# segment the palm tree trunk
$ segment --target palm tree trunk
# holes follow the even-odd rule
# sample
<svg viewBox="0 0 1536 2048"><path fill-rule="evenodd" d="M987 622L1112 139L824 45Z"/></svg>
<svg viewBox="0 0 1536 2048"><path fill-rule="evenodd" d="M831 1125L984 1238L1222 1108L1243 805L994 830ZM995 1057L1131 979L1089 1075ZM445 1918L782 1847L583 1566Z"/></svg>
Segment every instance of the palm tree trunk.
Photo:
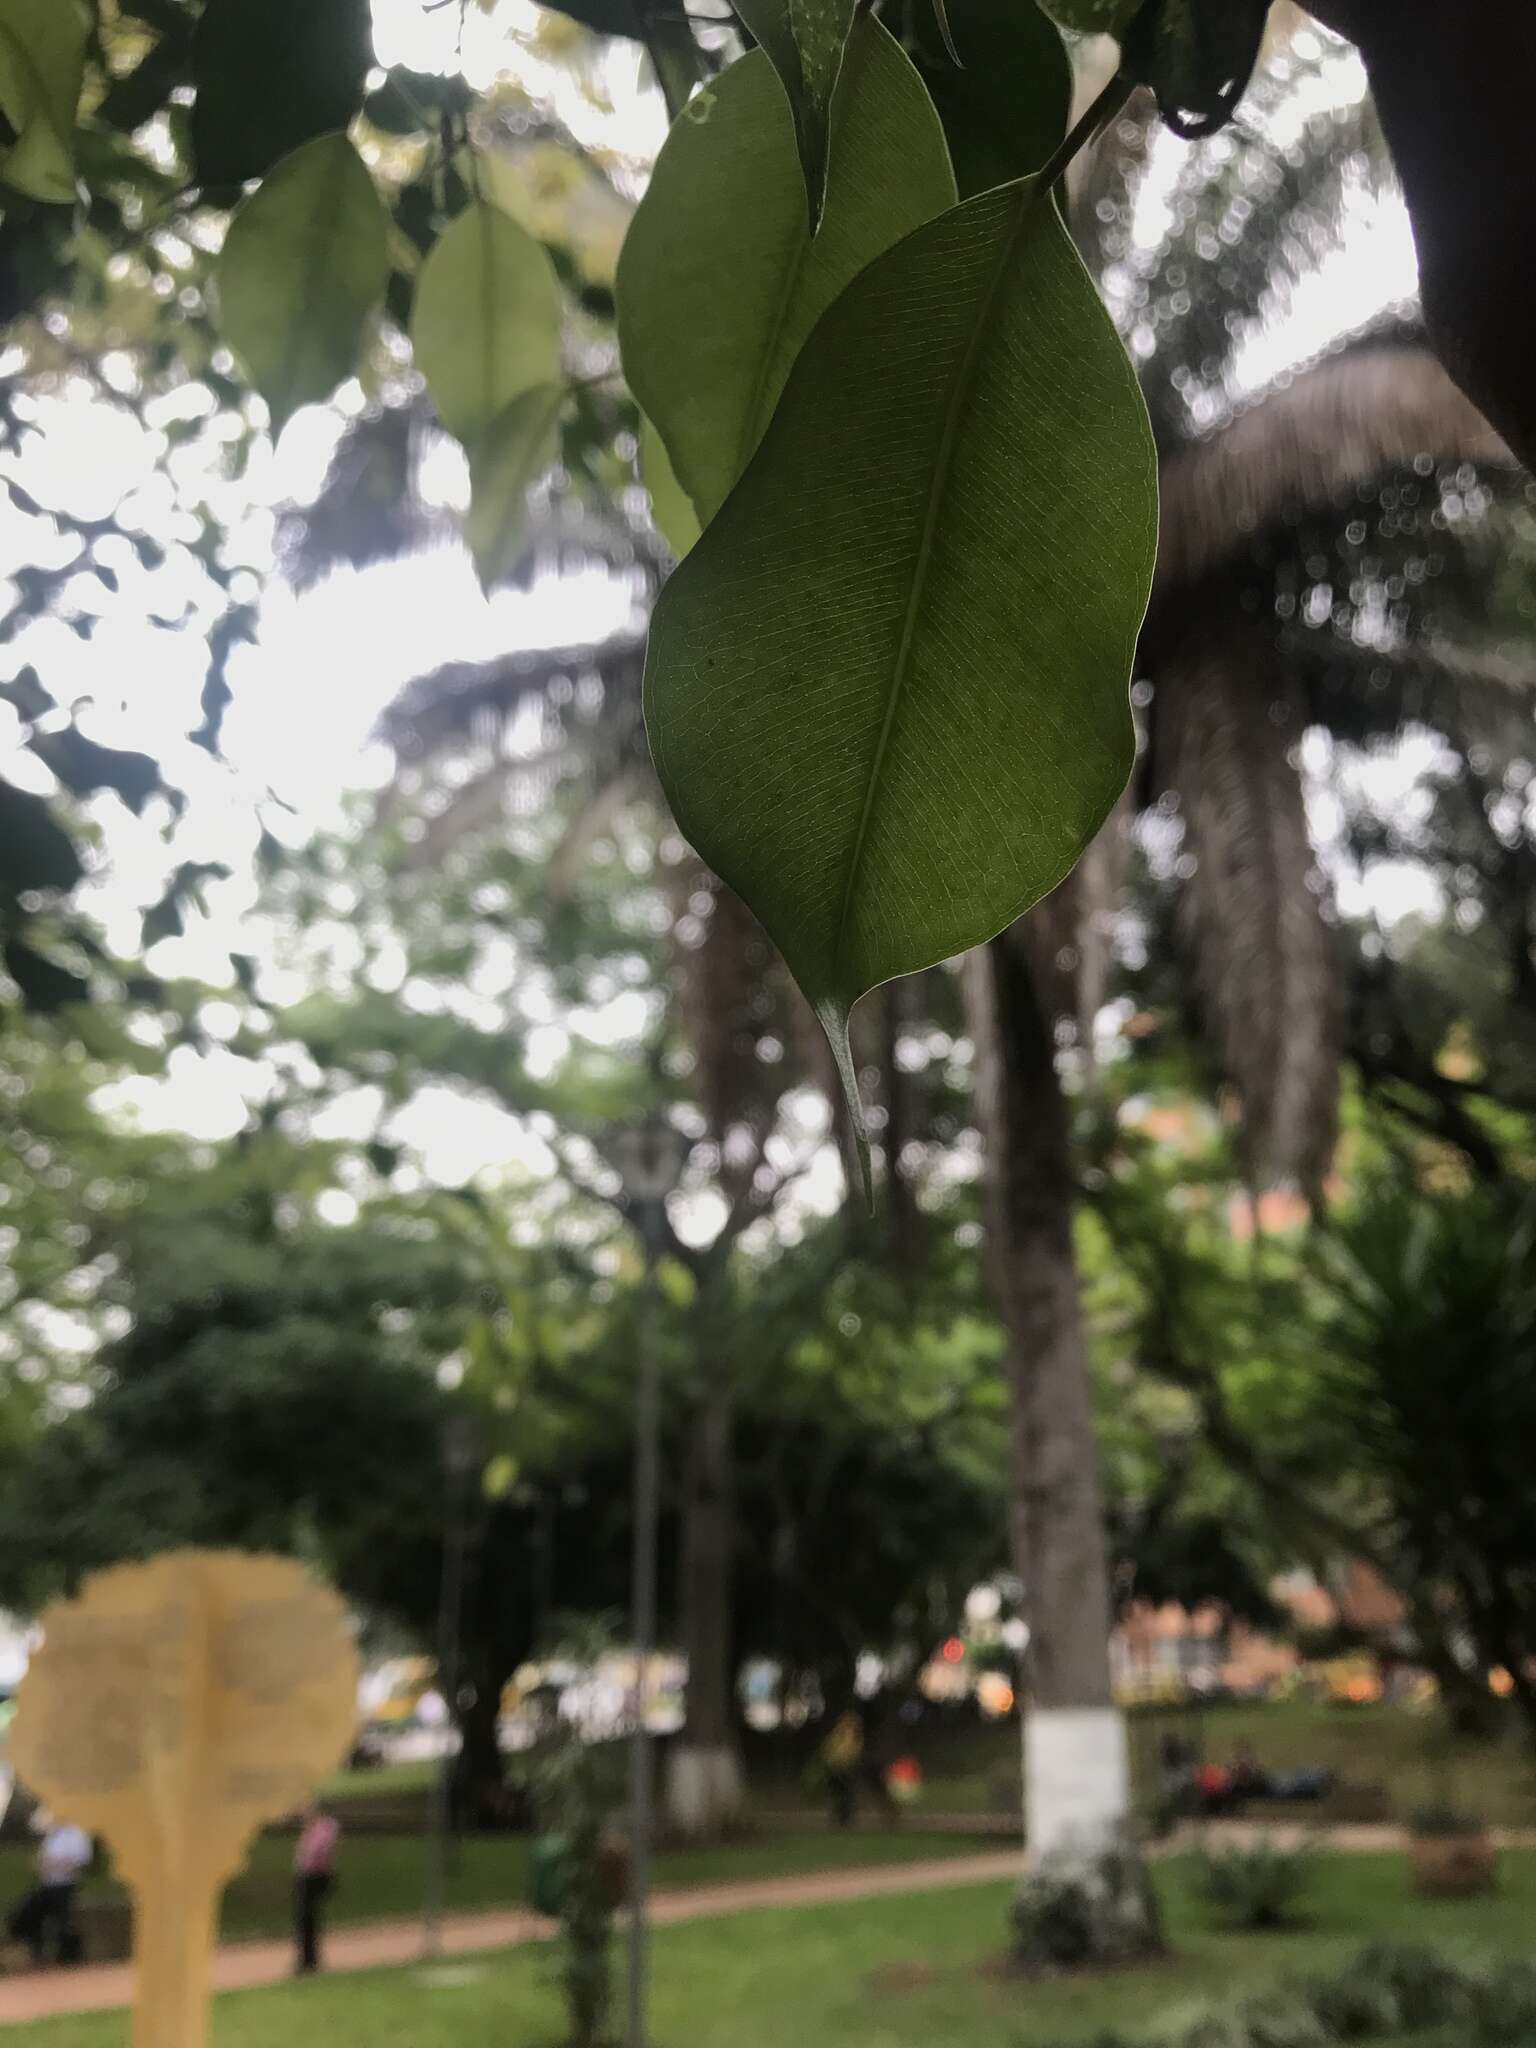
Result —
<svg viewBox="0 0 1536 2048"><path fill-rule="evenodd" d="M967 1002L977 1064L977 1101L984 1142L991 1270L1007 1337L1012 1388L1013 1544L1031 1634L1026 1663L1025 1780L1026 1826L1032 1864L1066 1854L1092 1859L1114 1845L1128 1814L1128 1758L1122 1718L1112 1704L1109 1667L1110 1611L1106 1543L1073 1238L1075 1187L1067 1113L1055 1066L1053 1040L1016 930L973 954L967 966Z"/></svg>
<svg viewBox="0 0 1536 2048"><path fill-rule="evenodd" d="M691 1840L720 1835L740 1816L742 1786L733 1715L733 1582L735 1518L731 1377L727 1371L711 1370L691 1422L685 1457L679 1573L679 1613L688 1672L685 1727L669 1758L666 1797L668 1819L673 1831Z"/></svg>

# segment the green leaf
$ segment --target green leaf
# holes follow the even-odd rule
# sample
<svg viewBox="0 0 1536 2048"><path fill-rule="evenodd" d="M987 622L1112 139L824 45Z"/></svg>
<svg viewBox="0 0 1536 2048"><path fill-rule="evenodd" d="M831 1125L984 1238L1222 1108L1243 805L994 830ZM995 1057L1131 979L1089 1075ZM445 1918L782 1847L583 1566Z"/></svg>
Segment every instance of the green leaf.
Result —
<svg viewBox="0 0 1536 2048"><path fill-rule="evenodd" d="M508 579L518 567L526 548L528 492L557 459L560 418L570 393L564 384L546 383L533 386L511 402L470 448L471 503L465 523L465 533L481 584L487 592Z"/></svg>
<svg viewBox="0 0 1536 2048"><path fill-rule="evenodd" d="M789 99L803 173L808 220L813 234L821 221L828 177L833 98L855 16L856 0L736 0L737 13L771 62Z"/></svg>
<svg viewBox="0 0 1536 2048"><path fill-rule="evenodd" d="M3 964L20 991L24 1005L35 1013L50 1014L70 1004L89 1000L89 986L82 978L65 969L18 937L12 936L4 940Z"/></svg>
<svg viewBox="0 0 1536 2048"><path fill-rule="evenodd" d="M1258 61L1267 25L1270 0L1158 0L1144 8L1125 33L1124 62L1127 72L1152 89L1164 120L1182 137L1197 138L1216 131L1231 118Z"/></svg>
<svg viewBox="0 0 1536 2048"><path fill-rule="evenodd" d="M45 799L0 779L0 896L11 896L19 892L46 889L69 890L82 878L83 868L72 841L51 814Z"/></svg>
<svg viewBox="0 0 1536 2048"><path fill-rule="evenodd" d="M192 45L192 77L197 91L191 117L191 145L198 178L206 186L236 185L262 175L277 161L308 140L348 126L361 104L366 76L373 61L371 0L207 0Z"/></svg>
<svg viewBox="0 0 1536 2048"><path fill-rule="evenodd" d="M222 330L270 408L274 436L298 407L325 399L356 366L369 320L382 300L388 277L387 219L368 171L344 134L309 141L282 161L239 209L229 229L215 269Z"/></svg>
<svg viewBox="0 0 1536 2048"><path fill-rule="evenodd" d="M1037 6L1015 0L947 0L948 24L964 68L956 68L936 29L927 29L912 54L942 120L961 198L1040 171L1066 133L1072 98L1072 72L1061 35Z"/></svg>
<svg viewBox="0 0 1536 2048"><path fill-rule="evenodd" d="M698 539L701 529L698 515L690 499L679 483L659 432L648 417L641 416L638 460L640 479L649 496L653 521L677 560L681 561Z"/></svg>
<svg viewBox="0 0 1536 2048"><path fill-rule="evenodd" d="M0 0L0 109L15 134L15 141L0 154L0 179L15 191L46 203L71 204L75 199L74 133L87 52L87 21L75 0Z"/></svg>
<svg viewBox="0 0 1536 2048"><path fill-rule="evenodd" d="M865 270L822 320L798 362L762 446L734 493L663 590L652 623L643 694L653 757L681 830L767 927L827 1029L857 1121L849 1010L873 986L946 958L995 934L1064 877L1119 795L1134 756L1127 679L1150 584L1156 541L1156 457L1135 376L1053 206L1037 186L986 192L923 227Z"/></svg>
<svg viewBox="0 0 1536 2048"><path fill-rule="evenodd" d="M507 214L487 202L477 200L457 216L432 249L419 278L412 323L414 354L444 425L467 444L483 433L518 395L536 384L557 382L560 376L561 298L553 267L543 247Z"/></svg>
<svg viewBox="0 0 1536 2048"><path fill-rule="evenodd" d="M489 1459L482 1477L482 1486L484 1497L492 1501L503 1499L511 1492L519 1477L520 1469L517 1459L509 1453L501 1453Z"/></svg>
<svg viewBox="0 0 1536 2048"><path fill-rule="evenodd" d="M675 1308L685 1309L693 1303L698 1292L695 1276L676 1258L664 1257L657 1261L654 1271L655 1282L662 1297Z"/></svg>
<svg viewBox="0 0 1536 2048"><path fill-rule="evenodd" d="M920 79L890 34L866 16L852 37L836 109L836 144L821 231L809 236L790 120L764 54L751 52L696 98L670 131L621 253L618 275L619 333L626 379L663 438L678 478L706 524L731 490L761 439L797 355L820 316L863 267L909 232L955 202L944 136Z"/></svg>
<svg viewBox="0 0 1536 2048"><path fill-rule="evenodd" d="M1040 5L1062 27L1078 34L1108 34L1118 36L1139 10L1144 0L1040 0Z"/></svg>

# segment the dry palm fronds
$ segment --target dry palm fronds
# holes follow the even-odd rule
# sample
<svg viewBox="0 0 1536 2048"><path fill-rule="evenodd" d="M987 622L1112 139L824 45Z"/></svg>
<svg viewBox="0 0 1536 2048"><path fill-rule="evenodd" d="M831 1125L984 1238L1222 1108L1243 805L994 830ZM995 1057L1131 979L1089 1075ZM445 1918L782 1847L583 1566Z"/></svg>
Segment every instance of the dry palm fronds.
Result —
<svg viewBox="0 0 1536 2048"><path fill-rule="evenodd" d="M1270 641L1239 613L1227 610L1191 627L1160 673L1153 720L1155 785L1176 795L1184 826L1179 925L1191 958L1195 996L1207 1037L1241 1102L1244 1151L1255 1182L1294 1181L1314 1197L1326 1176L1335 1141L1342 1019L1340 985L1332 935L1323 915L1323 885L1315 867L1294 751L1302 738L1303 702L1298 686L1281 668Z"/></svg>

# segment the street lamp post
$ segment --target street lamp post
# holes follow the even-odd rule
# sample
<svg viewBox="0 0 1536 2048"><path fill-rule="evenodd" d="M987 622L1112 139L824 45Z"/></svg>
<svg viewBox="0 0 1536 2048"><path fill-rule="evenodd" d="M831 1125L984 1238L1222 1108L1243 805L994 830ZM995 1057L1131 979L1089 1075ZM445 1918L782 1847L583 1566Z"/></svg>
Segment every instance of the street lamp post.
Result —
<svg viewBox="0 0 1536 2048"><path fill-rule="evenodd" d="M686 1141L664 1117L657 1115L614 1132L606 1151L623 1182L628 1211L642 1240L646 1259L646 1289L637 1380L633 1487L632 1630L636 1663L635 1717L630 1740L629 1773L630 1834L629 1865L630 1918L628 1952L626 2048L646 2048L650 1878L654 1827L652 1754L645 1719L645 1676L656 1638L660 1391L653 1309L655 1261L664 1242L667 1197L677 1185L686 1156Z"/></svg>
<svg viewBox="0 0 1536 2048"><path fill-rule="evenodd" d="M446 1710L445 1745L434 1786L423 1933L423 1955L430 1960L439 1954L445 1899L455 1754L452 1737L458 1711L460 1639L467 1530L467 1485L478 1459L478 1439L473 1421L468 1416L453 1416L445 1428L442 1449L445 1480L445 1525L437 1640L438 1686Z"/></svg>

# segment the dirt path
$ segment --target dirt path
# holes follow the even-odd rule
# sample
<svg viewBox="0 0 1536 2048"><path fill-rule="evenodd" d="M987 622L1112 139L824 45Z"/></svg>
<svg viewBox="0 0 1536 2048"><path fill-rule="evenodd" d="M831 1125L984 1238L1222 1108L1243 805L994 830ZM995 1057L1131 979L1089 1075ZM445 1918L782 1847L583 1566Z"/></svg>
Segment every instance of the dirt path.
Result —
<svg viewBox="0 0 1536 2048"><path fill-rule="evenodd" d="M652 1905L655 1924L666 1925L762 1909L853 1900L997 1881L1016 1874L1019 1852L1005 1850L894 1866L814 1873L658 1893ZM126 1963L30 1973L0 1980L0 2025L51 2016L120 2008L132 2002L132 1971ZM327 1971L341 1973L421 1961L423 1932L418 1918L381 1921L337 1930L326 1938ZM444 1922L441 1955L459 1956L548 1940L556 1930L554 1923L526 1909L454 1914ZM214 1958L214 1985L218 1991L274 1984L292 1975L293 1946L285 1941L254 1941L224 1946Z"/></svg>
<svg viewBox="0 0 1536 2048"><path fill-rule="evenodd" d="M1006 1880L1019 1872L1021 1851L1015 1846L968 1856L890 1866L830 1871L660 1892L652 1903L655 1924L668 1925L774 1907L792 1907L904 1894ZM0 1978L0 2025L55 2015L121 2008L131 2003L132 1975L129 1965L98 1965ZM1153 1849L1154 1854L1176 1853L1200 1840L1235 1844L1258 1836L1309 1841L1320 1847L1355 1852L1393 1850L1403 1843L1402 1829L1390 1824L1317 1829L1219 1821L1183 1831ZM390 1919L334 1931L326 1941L327 1969L338 1974L422 1961L420 1919ZM453 1914L444 1921L441 1955L461 1956L545 1941L557 1931L552 1922L526 1909ZM214 1961L214 1987L220 1991L274 1984L291 1975L293 1950L287 1941L250 1941L221 1947ZM1524 1830L1496 1832L1501 1847L1536 1847L1536 1834Z"/></svg>

